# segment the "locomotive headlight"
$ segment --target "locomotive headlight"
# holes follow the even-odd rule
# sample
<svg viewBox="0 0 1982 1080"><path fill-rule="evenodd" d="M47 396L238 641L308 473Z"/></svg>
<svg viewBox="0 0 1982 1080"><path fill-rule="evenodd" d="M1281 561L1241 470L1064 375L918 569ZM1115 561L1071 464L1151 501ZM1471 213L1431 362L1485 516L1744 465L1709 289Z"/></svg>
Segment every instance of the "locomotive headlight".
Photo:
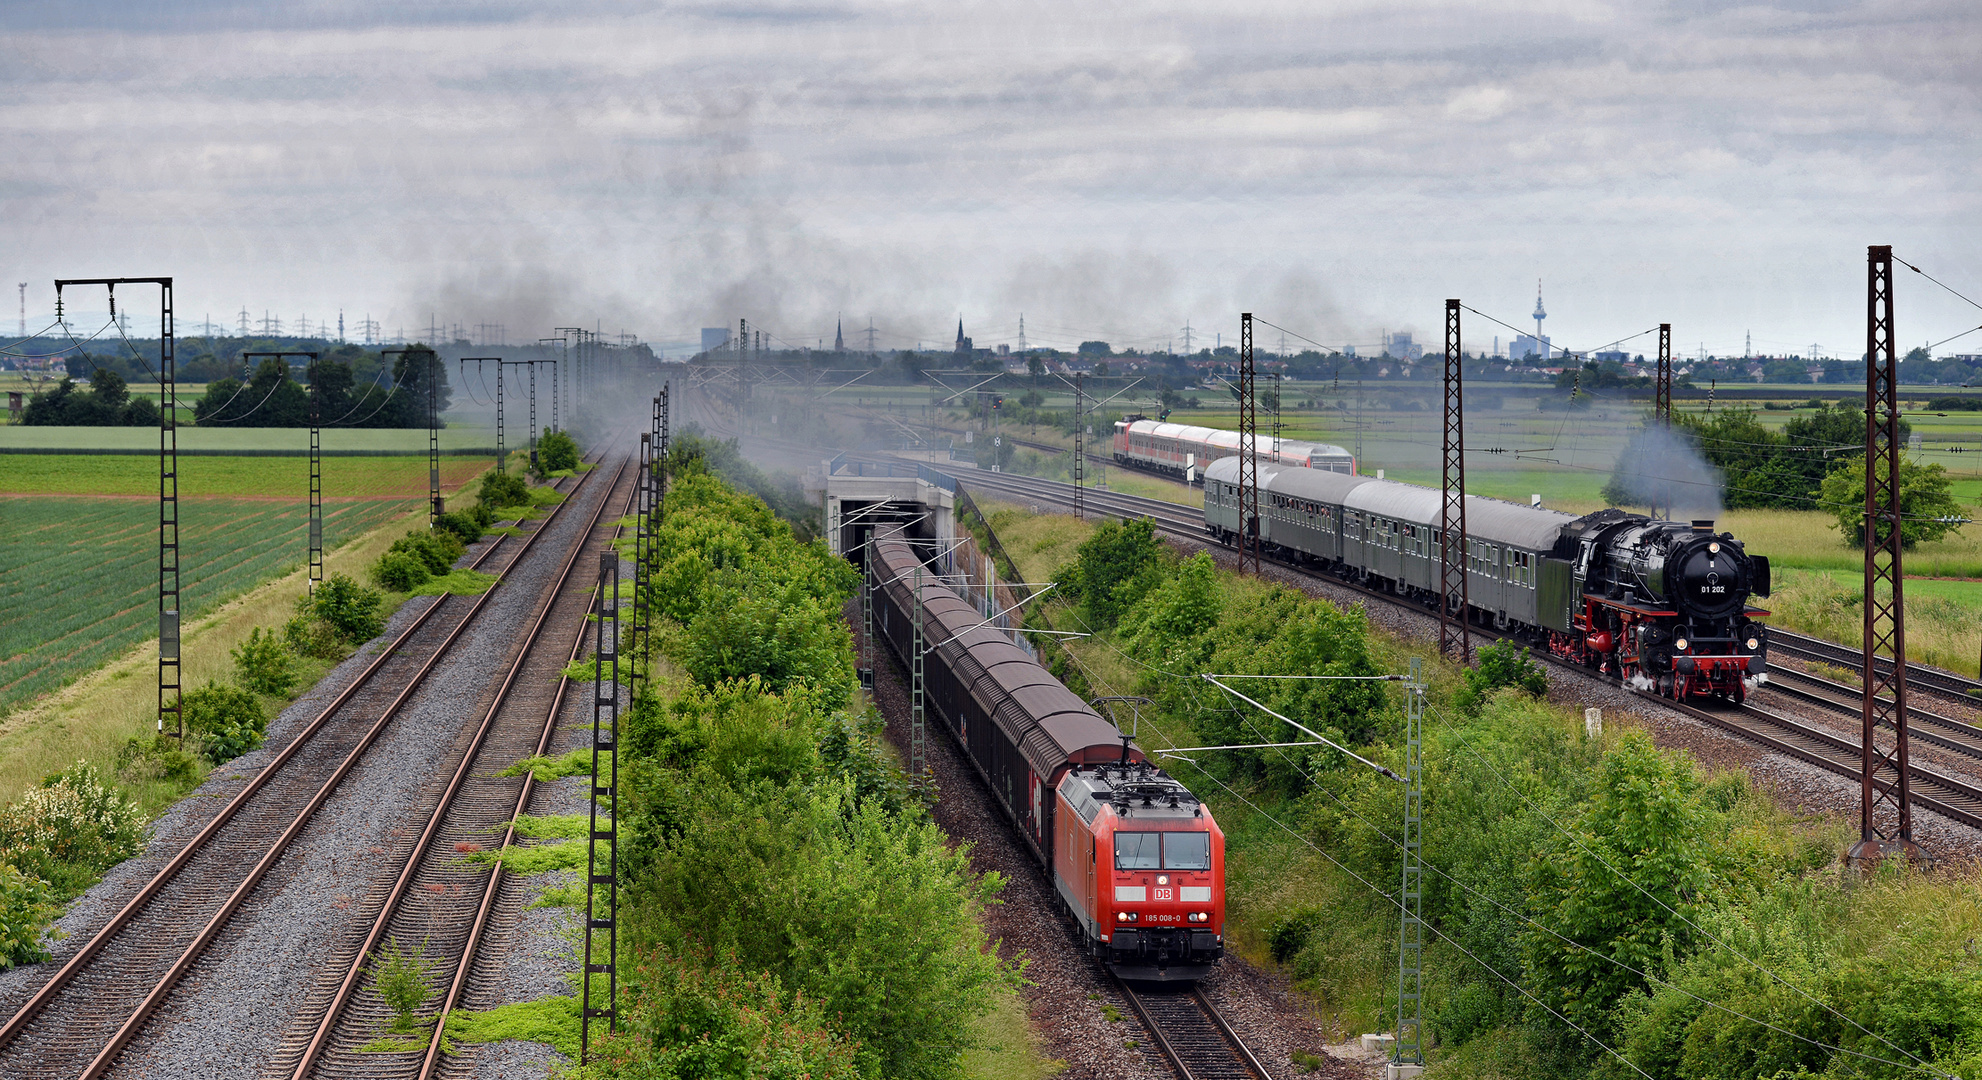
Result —
<svg viewBox="0 0 1982 1080"><path fill-rule="evenodd" d="M1674 644L1675 650L1683 651L1687 649L1688 645L1687 639L1680 637L1675 640Z"/></svg>
<svg viewBox="0 0 1982 1080"><path fill-rule="evenodd" d="M1708 552L1716 554L1721 550L1721 545L1717 542L1710 542L1708 546Z"/></svg>
<svg viewBox="0 0 1982 1080"><path fill-rule="evenodd" d="M1169 884L1169 875L1158 875L1156 879L1156 884L1160 886Z"/></svg>
<svg viewBox="0 0 1982 1080"><path fill-rule="evenodd" d="M1746 641L1746 648L1752 652L1758 650L1760 642L1758 638L1750 636Z"/></svg>

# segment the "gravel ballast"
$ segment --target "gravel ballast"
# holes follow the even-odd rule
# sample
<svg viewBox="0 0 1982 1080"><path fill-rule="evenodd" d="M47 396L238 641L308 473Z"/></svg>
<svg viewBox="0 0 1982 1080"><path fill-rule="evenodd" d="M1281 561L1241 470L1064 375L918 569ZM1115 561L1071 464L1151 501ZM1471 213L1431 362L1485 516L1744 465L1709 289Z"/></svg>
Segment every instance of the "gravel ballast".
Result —
<svg viewBox="0 0 1982 1080"><path fill-rule="evenodd" d="M543 536L490 598L488 604L329 800L122 1057L120 1075L151 1077L251 1077L261 1074L282 1048L286 1034L324 993L323 980L347 963L454 762L465 749L469 725L493 696L492 677L509 658L569 547L610 485L610 472L601 467L599 482L587 484L544 529ZM69 948L107 920L241 785L360 671L375 650L433 599L417 598L397 611L385 636L367 646L272 722L269 745L214 771L206 784L159 819L145 853L113 870L63 917ZM0 975L0 993L23 999L53 968L43 965Z"/></svg>

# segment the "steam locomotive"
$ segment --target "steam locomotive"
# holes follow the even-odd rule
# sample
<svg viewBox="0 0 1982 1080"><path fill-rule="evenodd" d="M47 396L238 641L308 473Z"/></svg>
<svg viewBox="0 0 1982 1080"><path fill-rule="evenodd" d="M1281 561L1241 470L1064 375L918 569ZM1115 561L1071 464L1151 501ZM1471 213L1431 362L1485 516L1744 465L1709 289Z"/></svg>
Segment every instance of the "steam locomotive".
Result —
<svg viewBox="0 0 1982 1080"><path fill-rule="evenodd" d="M1024 846L1050 876L1058 899L1076 922L1084 947L1125 979L1190 982L1207 974L1223 954L1225 839L1211 812L1183 785L1150 763L1125 734L1066 688L1003 632L986 626L982 614L932 572L917 573L921 558L907 541L881 540L867 545L877 635L907 668L923 642L926 700L1014 826Z"/></svg>
<svg viewBox="0 0 1982 1080"><path fill-rule="evenodd" d="M1770 594L1770 562L1704 519L1680 523L1609 509L1578 517L1540 507L1466 496L1468 617L1561 657L1677 700L1711 697L1741 702L1752 685L1766 678L1768 612L1747 602ZM1392 481L1258 462L1258 518L1241 526L1238 481L1238 456L1216 460L1205 471L1204 521L1212 538L1229 545L1253 534L1279 557L1321 567L1352 581L1440 606L1442 491Z"/></svg>

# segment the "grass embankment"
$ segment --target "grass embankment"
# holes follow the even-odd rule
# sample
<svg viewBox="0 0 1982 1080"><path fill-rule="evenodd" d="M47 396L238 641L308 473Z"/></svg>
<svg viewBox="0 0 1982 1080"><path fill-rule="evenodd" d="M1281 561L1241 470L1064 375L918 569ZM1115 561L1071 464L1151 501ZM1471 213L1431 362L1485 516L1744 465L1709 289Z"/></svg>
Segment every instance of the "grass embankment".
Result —
<svg viewBox="0 0 1982 1080"><path fill-rule="evenodd" d="M1517 653L1468 672L1288 590L1141 548L1129 529L1031 517L1003 506L985 507L1030 581L1054 574L1065 583L1047 612L1059 629L1094 629L1096 635L1046 650L1076 693L1150 695L1140 717L1143 747L1297 741L1297 732L1197 678L1198 673L1344 675L1405 671L1412 655L1424 659L1431 708L1424 727L1425 1013L1435 1075L1454 1077L1754 1077L1905 1074L1852 1053L1898 1062L1917 1054L1950 1075L1968 1075L1982 1060L1982 962L1967 945L1982 929L1982 885L1967 865L1919 876L1894 867L1855 884L1839 876L1838 853L1856 834L1842 820L1789 816L1739 772L1708 772L1687 756L1658 753L1632 716L1613 711L1593 738L1578 710L1527 697ZM1228 834L1228 943L1243 956L1286 973L1341 1035L1389 1029L1395 1015L1399 786L1370 769L1322 749L1204 752L1169 764L1206 799ZM1396 770L1403 765L1401 702L1396 684L1273 681L1247 688L1277 710ZM1059 557L1086 535L1075 561Z"/></svg>

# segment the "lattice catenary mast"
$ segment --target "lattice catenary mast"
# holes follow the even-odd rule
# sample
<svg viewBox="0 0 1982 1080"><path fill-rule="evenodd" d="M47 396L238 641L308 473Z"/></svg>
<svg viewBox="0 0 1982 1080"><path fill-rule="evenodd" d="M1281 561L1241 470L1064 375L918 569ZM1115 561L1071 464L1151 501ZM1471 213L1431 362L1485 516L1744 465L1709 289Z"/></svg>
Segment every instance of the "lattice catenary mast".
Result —
<svg viewBox="0 0 1982 1080"><path fill-rule="evenodd" d="M111 314L115 318L114 290L118 284L154 284L160 287L160 352L159 357L160 401L158 604L159 634L157 731L166 734L168 718L173 722L169 734L184 739L180 661L180 569L176 426L176 370L173 277L55 280L57 322L62 321L63 288L74 285L104 285L109 289Z"/></svg>
<svg viewBox="0 0 1982 1080"><path fill-rule="evenodd" d="M1459 299L1447 299L1445 311L1445 357L1443 379L1442 493L1440 527L1440 556L1441 568L1440 653L1455 657L1462 663L1470 663L1470 611L1467 562L1469 540L1466 526L1461 308Z"/></svg>
<svg viewBox="0 0 1982 1080"><path fill-rule="evenodd" d="M1255 403L1255 380L1252 312L1242 313L1241 324L1239 418L1239 482L1240 568L1243 572L1250 558L1252 573L1260 573L1257 440L1257 423Z"/></svg>
<svg viewBox="0 0 1982 1080"><path fill-rule="evenodd" d="M589 1054L589 1031L593 1018L605 1018L610 1032L616 1032L617 778L618 664L618 555L609 549L600 555L596 615L591 789L581 1002L581 1065ZM594 1007L593 975L606 975L605 1007ZM606 931L605 962L594 962L596 931ZM598 917L600 893L604 893L605 918ZM599 862L606 862L606 872L601 873Z"/></svg>
<svg viewBox="0 0 1982 1080"><path fill-rule="evenodd" d="M1891 246L1879 245L1868 248L1865 438L1866 478L1863 590L1861 780L1861 839L1848 851L1848 865L1870 868L1888 854L1908 858L1921 855L1912 835L1903 588L1900 480L1901 454L1898 432L1900 406L1896 394L1898 350L1894 308ZM1880 827L1880 809L1891 812L1890 833ZM1891 664L1881 670L1878 661L1882 651L1889 655ZM1882 735L1890 740L1887 750L1878 745Z"/></svg>

